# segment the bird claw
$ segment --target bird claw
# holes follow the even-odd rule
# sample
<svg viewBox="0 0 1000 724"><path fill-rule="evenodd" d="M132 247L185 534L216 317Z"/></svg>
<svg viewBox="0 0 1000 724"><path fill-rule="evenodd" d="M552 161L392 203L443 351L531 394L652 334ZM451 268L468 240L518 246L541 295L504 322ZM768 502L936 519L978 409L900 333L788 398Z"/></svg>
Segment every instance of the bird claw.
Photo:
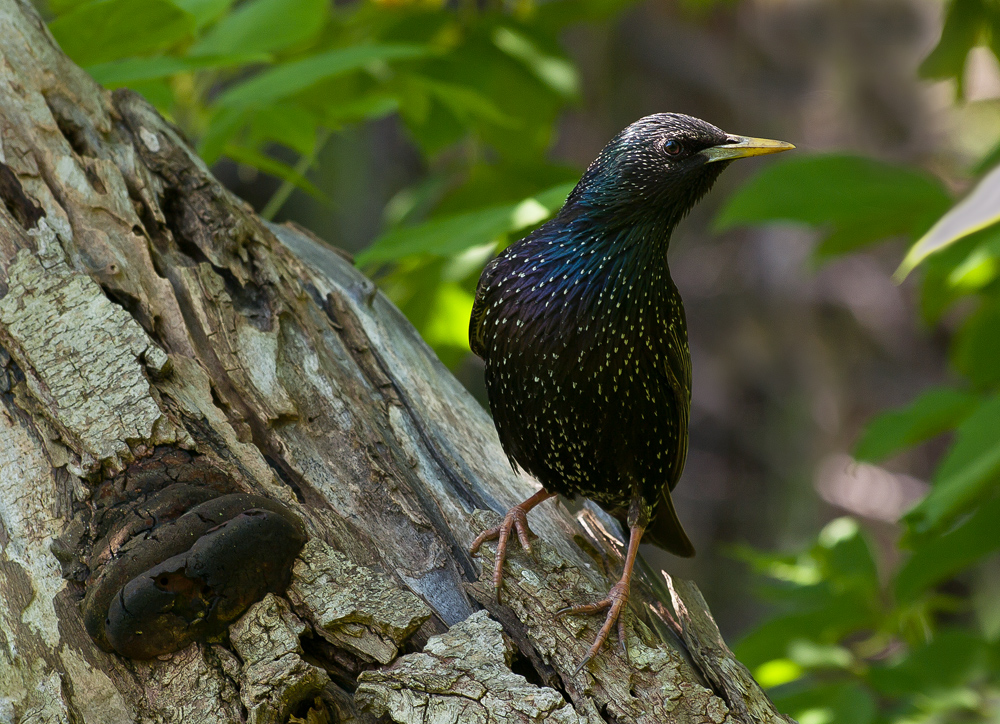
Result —
<svg viewBox="0 0 1000 724"><path fill-rule="evenodd" d="M498 601L499 601L503 574L503 566L506 559L507 549L512 528L516 531L517 537L525 551L533 555L531 540L535 535L530 529L527 522L527 511L519 506L513 506L506 514L502 523L498 526L483 532L475 539L470 549L470 555L476 555L483 543L489 540L498 540L493 575L492 579Z"/></svg>
<svg viewBox="0 0 1000 724"><path fill-rule="evenodd" d="M555 613L556 618L574 614L590 614L608 610L605 620L592 646L574 673L574 676L578 675L585 665L594 658L608 638L611 630L617 623L617 629L621 651L626 661L629 659L623 613L629 597L629 587L627 581L619 581L610 589L607 598L595 603L564 608Z"/></svg>

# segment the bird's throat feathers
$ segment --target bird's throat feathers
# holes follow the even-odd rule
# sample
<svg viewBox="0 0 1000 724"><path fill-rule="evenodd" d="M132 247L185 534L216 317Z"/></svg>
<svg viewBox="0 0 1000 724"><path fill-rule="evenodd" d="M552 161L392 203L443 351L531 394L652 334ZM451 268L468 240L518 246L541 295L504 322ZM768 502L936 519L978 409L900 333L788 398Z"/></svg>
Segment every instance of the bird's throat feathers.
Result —
<svg viewBox="0 0 1000 724"><path fill-rule="evenodd" d="M557 220L582 232L588 228L635 243L642 241L665 247L674 228L712 187L727 163L701 164L676 178L662 174L644 174L643 169L623 162L617 158L605 159L603 154L587 170L557 216Z"/></svg>

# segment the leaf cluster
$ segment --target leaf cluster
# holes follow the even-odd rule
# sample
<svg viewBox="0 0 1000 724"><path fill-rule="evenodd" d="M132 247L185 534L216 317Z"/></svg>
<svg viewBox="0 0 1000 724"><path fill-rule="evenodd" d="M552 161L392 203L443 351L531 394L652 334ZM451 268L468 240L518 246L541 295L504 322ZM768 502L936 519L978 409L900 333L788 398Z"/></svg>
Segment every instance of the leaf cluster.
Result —
<svg viewBox="0 0 1000 724"><path fill-rule="evenodd" d="M388 206L383 223L385 233L358 259L447 361L458 361L468 349L466 329L477 273L491 252L515 234L546 219L560 205L579 171L546 160L558 114L579 99L578 72L559 45L559 33L569 24L601 19L621 9L629 0L556 0L451 4L438 0L370 0L341 4L318 0L49 0L43 11L59 44L78 63L108 88L127 86L143 94L197 143L199 153L210 165L224 158L283 181L261 214L271 219L295 188L328 202L308 174L325 142L351 125L396 114L427 167L420 182L399 192Z"/></svg>
<svg viewBox="0 0 1000 724"><path fill-rule="evenodd" d="M892 722L996 721L1000 712L1000 601L995 587L997 552L1000 548L1000 171L994 151L971 170L978 178L965 198L955 204L942 181L924 171L855 156L801 156L768 167L731 198L716 220L717 228L779 221L808 225L822 235L815 255L819 261L900 237L911 245L896 275L899 280L919 269L920 310L927 324L937 324L945 313L960 322L950 346L956 384L929 389L905 407L880 414L867 425L853 453L858 460L876 463L944 434L951 443L936 467L928 493L901 517L903 559L880 562L877 548L851 517L832 521L808 549L791 556L765 554L745 548L736 551L765 579L764 590L779 612L745 637L736 653L772 691L777 704L804 724ZM981 43L996 51L1000 33L1000 6L989 0L954 0L949 7L942 39L922 67L926 76L961 78L967 53Z"/></svg>

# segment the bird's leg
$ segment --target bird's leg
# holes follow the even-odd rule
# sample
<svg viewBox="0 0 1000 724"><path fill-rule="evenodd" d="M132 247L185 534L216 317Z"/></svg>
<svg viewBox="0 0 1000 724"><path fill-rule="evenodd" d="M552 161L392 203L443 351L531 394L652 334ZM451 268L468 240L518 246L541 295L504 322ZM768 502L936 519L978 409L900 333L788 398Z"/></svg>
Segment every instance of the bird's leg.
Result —
<svg viewBox="0 0 1000 724"><path fill-rule="evenodd" d="M509 509L500 525L496 527L485 531L476 538L471 547L470 554L475 555L483 543L488 540L498 540L493 577L493 583L499 600L503 566L506 556L506 551L512 528L515 529L522 546L527 552L531 552L530 538L533 534L528 525L526 516L529 511L542 502L556 495L541 489L523 502Z"/></svg>
<svg viewBox="0 0 1000 724"><path fill-rule="evenodd" d="M620 579L609 591L607 597L603 600L592 604L563 608L556 613L557 617L574 614L590 614L608 610L605 621L588 653L577 668L575 674L580 672L589 661L594 658L608 637L613 627L617 624L619 643L627 660L626 636L623 613L629 597L631 580L641 538L648 523L648 515L640 515L641 501L633 499L629 515L630 536L623 573Z"/></svg>

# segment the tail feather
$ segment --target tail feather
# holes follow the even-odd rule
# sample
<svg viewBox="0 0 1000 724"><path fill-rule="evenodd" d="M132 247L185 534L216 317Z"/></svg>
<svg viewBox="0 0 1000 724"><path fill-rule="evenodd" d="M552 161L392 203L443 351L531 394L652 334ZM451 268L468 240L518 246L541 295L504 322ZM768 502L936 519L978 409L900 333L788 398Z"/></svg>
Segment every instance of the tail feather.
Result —
<svg viewBox="0 0 1000 724"><path fill-rule="evenodd" d="M669 490L664 489L660 503L655 517L646 529L643 540L644 543L651 543L680 557L691 557L695 555L695 549L683 528L676 513Z"/></svg>

